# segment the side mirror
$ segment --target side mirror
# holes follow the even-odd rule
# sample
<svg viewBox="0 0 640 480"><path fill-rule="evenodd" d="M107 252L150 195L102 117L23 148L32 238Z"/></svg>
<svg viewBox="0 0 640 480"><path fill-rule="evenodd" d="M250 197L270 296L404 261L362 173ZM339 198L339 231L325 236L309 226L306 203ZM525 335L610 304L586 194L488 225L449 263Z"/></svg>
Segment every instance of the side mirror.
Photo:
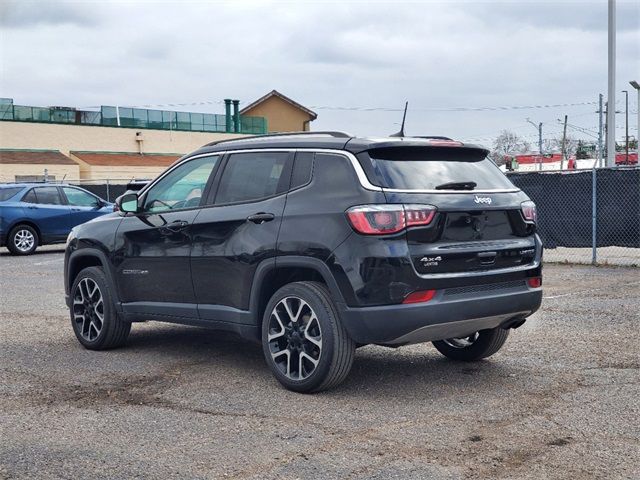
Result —
<svg viewBox="0 0 640 480"><path fill-rule="evenodd" d="M138 204L138 195L135 193L125 193L116 199L115 203L118 210L125 213L136 213L139 211Z"/></svg>

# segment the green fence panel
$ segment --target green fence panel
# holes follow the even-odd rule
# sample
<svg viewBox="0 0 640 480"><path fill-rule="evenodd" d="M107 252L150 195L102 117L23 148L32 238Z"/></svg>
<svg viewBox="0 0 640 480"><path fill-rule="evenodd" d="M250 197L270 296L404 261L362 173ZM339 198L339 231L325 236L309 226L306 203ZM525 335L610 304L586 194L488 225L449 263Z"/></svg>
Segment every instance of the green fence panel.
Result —
<svg viewBox="0 0 640 480"><path fill-rule="evenodd" d="M76 123L90 125L119 126L126 127L205 132L226 132L226 115L191 112L181 112L143 109L128 107L101 106L100 111L88 111L60 108L51 108L23 106L0 102L0 120L10 120L61 123ZM240 133L251 134L267 134L267 122L265 118L261 117L241 116Z"/></svg>

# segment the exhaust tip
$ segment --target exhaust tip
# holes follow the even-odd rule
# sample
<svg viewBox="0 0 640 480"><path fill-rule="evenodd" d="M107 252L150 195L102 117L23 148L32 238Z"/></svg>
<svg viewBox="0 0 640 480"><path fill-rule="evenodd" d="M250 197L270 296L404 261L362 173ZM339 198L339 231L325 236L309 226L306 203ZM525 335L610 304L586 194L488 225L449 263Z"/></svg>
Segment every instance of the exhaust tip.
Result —
<svg viewBox="0 0 640 480"><path fill-rule="evenodd" d="M516 329L523 325L526 321L526 318L521 318L517 317L508 320L504 322L501 326L501 328L506 330L509 329Z"/></svg>

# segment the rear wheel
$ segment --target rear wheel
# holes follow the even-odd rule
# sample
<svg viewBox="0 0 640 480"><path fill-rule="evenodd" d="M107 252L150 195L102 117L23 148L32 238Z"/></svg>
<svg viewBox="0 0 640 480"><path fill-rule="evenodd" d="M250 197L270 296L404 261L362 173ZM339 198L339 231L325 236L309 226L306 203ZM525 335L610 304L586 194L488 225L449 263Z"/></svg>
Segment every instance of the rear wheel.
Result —
<svg viewBox="0 0 640 480"><path fill-rule="evenodd" d="M476 361L490 356L497 352L504 344L509 334L508 329L507 331L499 327L494 329L482 330L465 337L454 338L432 342L438 351L445 356L451 359L461 361Z"/></svg>
<svg viewBox="0 0 640 480"><path fill-rule="evenodd" d="M352 366L355 350L355 345L342 325L339 315L329 293L323 284L312 282L296 282L284 286L273 295L266 308L263 320L262 338L263 350L266 361L277 380L288 389L299 392L315 392L332 388L342 382L348 374Z"/></svg>
<svg viewBox="0 0 640 480"><path fill-rule="evenodd" d="M9 234L7 241L7 247L12 254L17 255L28 255L34 252L38 246L39 240L38 234L34 228L28 225L19 225L14 227Z"/></svg>
<svg viewBox="0 0 640 480"><path fill-rule="evenodd" d="M120 346L125 343L130 331L131 323L123 321L118 315L115 309L115 304L112 297L104 271L99 267L89 267L82 270L75 279L71 290L72 302L70 309L71 321L74 332L78 340L85 348L93 350L102 350Z"/></svg>

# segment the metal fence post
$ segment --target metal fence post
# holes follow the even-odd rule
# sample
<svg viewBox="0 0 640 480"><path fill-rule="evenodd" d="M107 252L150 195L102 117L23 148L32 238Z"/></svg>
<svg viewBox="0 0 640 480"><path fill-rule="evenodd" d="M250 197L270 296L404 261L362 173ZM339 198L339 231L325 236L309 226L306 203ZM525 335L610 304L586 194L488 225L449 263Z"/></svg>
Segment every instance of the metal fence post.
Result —
<svg viewBox="0 0 640 480"><path fill-rule="evenodd" d="M597 171L594 164L594 168L592 170L592 265L597 265L597 190L596 173Z"/></svg>
<svg viewBox="0 0 640 480"><path fill-rule="evenodd" d="M107 201L109 202L111 201L110 196L110 190L109 179L106 179L106 191Z"/></svg>

